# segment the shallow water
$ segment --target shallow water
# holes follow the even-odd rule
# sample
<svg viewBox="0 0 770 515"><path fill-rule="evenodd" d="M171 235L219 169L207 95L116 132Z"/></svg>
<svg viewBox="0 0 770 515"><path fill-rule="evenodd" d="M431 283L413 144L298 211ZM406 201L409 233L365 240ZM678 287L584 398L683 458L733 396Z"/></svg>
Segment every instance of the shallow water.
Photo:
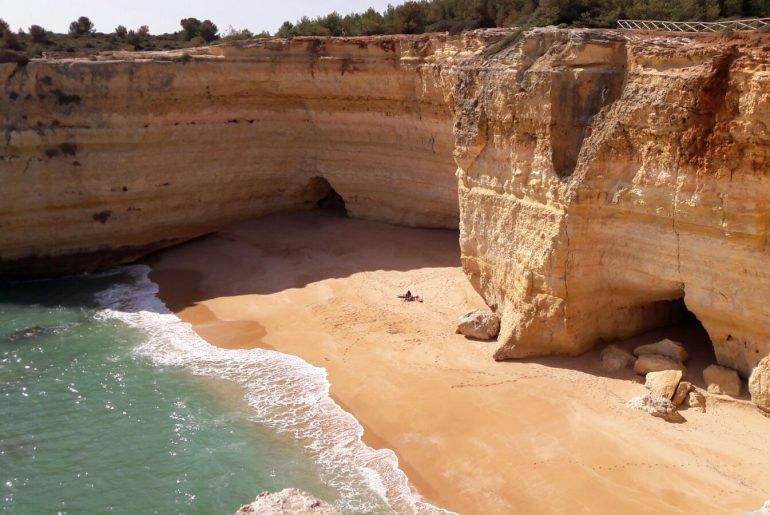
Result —
<svg viewBox="0 0 770 515"><path fill-rule="evenodd" d="M231 513L262 491L294 487L304 489L350 513L433 511L413 497L392 453L367 449L360 441L361 427L329 399L325 372L294 358L265 350L231 351L211 347L159 303L145 267L128 267L118 274L0 285L0 510L9 513Z"/></svg>

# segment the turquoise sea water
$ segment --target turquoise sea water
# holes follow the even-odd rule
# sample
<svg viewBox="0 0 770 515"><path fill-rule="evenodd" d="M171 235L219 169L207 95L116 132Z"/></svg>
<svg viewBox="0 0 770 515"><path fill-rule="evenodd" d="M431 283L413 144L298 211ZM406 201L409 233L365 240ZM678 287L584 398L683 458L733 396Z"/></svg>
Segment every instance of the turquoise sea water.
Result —
<svg viewBox="0 0 770 515"><path fill-rule="evenodd" d="M333 503L346 513L425 512L433 509L414 499L392 453L368 449L360 442L360 426L329 399L325 373L297 359L269 351L227 351L209 346L166 310L156 298L145 267L131 267L112 275L0 285L0 512L28 514L58 513L231 513L262 491L298 487Z"/></svg>

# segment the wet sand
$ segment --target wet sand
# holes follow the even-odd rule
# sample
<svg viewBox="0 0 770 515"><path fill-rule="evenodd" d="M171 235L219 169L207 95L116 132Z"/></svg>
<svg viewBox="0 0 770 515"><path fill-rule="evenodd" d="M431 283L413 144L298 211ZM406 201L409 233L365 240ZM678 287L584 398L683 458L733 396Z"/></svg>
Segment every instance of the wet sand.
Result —
<svg viewBox="0 0 770 515"><path fill-rule="evenodd" d="M409 229L314 212L277 215L242 224L159 254L148 260L164 302L211 344L231 348L263 347L293 354L328 370L332 397L363 424L368 446L392 448L417 491L435 505L466 514L525 513L628 513L735 514L760 507L770 496L770 419L759 414L749 402L710 397L707 412L682 410L686 423L672 424L624 407L626 400L646 391L630 371L609 375L599 369L599 349L579 358L555 358L499 363L491 359L496 343L470 341L454 333L458 316L471 309L485 307L460 270L457 232ZM686 342L693 357L689 364L689 379L698 385L702 368L714 359L707 338L696 323L651 333L623 344L630 347L669 336ZM404 303L395 296L409 289L425 298L425 303Z"/></svg>

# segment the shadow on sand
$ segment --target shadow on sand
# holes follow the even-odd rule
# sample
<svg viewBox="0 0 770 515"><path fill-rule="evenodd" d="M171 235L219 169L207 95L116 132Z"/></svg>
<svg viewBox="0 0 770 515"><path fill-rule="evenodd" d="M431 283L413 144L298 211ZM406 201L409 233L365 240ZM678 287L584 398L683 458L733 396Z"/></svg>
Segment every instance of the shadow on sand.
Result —
<svg viewBox="0 0 770 515"><path fill-rule="evenodd" d="M346 218L332 212L318 210L268 216L233 226L216 233L158 253L144 260L152 269L151 278L161 286L161 298L175 312L203 300L243 295L266 295L304 286L323 280L348 277L354 274L370 271L407 271L428 268L459 267L458 231L433 229L407 229L386 224Z"/></svg>

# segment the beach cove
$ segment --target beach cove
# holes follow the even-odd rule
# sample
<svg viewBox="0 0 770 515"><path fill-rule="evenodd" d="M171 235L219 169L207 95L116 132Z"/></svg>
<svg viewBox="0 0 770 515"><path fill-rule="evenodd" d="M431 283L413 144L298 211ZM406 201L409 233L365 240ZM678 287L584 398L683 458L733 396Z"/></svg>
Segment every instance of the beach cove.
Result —
<svg viewBox="0 0 770 515"><path fill-rule="evenodd" d="M599 369L598 349L578 358L545 358L502 363L491 360L495 343L470 341L453 332L459 314L485 305L468 283L460 267L456 231L409 229L318 212L273 215L235 226L148 258L161 300L210 344L229 349L263 348L293 355L327 371L333 400L360 421L368 447L392 449L415 490L434 506L462 513L559 513L565 511L643 513L738 513L759 507L770 494L764 472L770 465L770 444L764 436L768 421L747 401L710 397L706 413L691 409L682 412L688 423L674 425L624 407L625 401L646 390L628 370L610 376ZM640 336L621 345L630 346L675 336L694 350L693 364L709 362L708 336L693 327L675 327ZM423 296L425 303L403 303L396 295L408 289Z"/></svg>

